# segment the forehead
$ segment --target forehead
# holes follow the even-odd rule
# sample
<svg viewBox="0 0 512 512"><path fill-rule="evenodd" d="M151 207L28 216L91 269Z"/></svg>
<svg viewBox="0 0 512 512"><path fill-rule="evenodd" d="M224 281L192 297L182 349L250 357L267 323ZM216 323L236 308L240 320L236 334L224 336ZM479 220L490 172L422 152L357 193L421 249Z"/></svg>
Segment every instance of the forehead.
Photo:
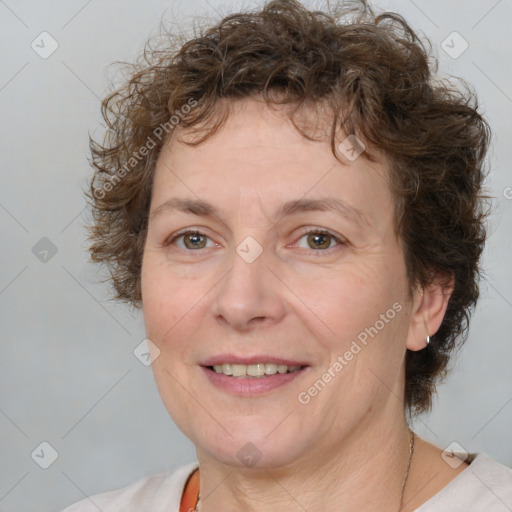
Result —
<svg viewBox="0 0 512 512"><path fill-rule="evenodd" d="M193 129L177 129L162 150L157 166L153 187L153 209L163 202L175 197L201 200L227 208L234 204L238 209L268 205L270 214L284 203L300 199L313 200L329 196L340 200L371 217L382 218L382 208L393 210L387 179L386 161L372 163L361 156L351 162L343 152L339 152L340 163L332 153L330 138L330 118L321 111L304 110L299 119L301 123L311 120L309 133L319 140L310 140L302 135L290 120L284 108L275 108L255 99L244 99L230 103L228 120L214 135L198 145L191 146L184 143L194 139ZM340 135L339 143L345 138Z"/></svg>

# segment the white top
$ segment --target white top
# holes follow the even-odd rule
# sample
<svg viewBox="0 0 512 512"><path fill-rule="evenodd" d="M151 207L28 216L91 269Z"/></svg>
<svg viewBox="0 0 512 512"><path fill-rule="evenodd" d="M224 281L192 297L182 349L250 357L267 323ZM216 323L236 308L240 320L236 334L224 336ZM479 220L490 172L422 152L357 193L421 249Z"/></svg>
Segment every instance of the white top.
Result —
<svg viewBox="0 0 512 512"><path fill-rule="evenodd" d="M452 480L447 486L416 510L416 512L510 512L512 508L512 470L483 454L477 454L469 466ZM98 508L103 512L179 512L179 507L184 487L189 476L198 466L197 462L180 468L170 473L162 473L144 478L124 488L92 496L67 508L61 512L98 512Z"/></svg>

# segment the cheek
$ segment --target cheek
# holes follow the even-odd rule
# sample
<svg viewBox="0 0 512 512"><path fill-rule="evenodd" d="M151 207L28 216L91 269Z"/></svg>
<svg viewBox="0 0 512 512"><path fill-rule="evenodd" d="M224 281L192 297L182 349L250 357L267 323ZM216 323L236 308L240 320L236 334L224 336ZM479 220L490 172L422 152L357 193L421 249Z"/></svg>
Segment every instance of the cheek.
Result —
<svg viewBox="0 0 512 512"><path fill-rule="evenodd" d="M184 317L197 300L198 288L193 280L187 279L183 280L177 279L170 274L168 265L157 261L150 255L144 259L141 275L142 303L144 320L148 337L158 344L162 343L173 333Z"/></svg>
<svg viewBox="0 0 512 512"><path fill-rule="evenodd" d="M205 332L202 324L207 316L207 295L212 286L206 278L178 275L169 269L169 264L158 259L148 257L143 265L141 280L143 313L146 335L158 348L159 356L152 366L162 397L171 396L172 401L184 391L176 382L183 383L189 380L189 371L194 371L197 363L197 352L200 340L206 338L199 333Z"/></svg>
<svg viewBox="0 0 512 512"><path fill-rule="evenodd" d="M318 342L331 352L344 351L359 336L363 341L369 329L374 337L376 328L379 334L387 335L395 332L401 320L399 312L404 296L400 277L396 275L386 274L370 266L364 266L360 263L346 266L328 273L317 272L306 276L290 276L288 282L301 302L302 313L296 312L308 326L311 331L316 333Z"/></svg>
<svg viewBox="0 0 512 512"><path fill-rule="evenodd" d="M190 359L188 355L192 348L192 344L186 342L191 338L190 325L187 320L197 299L193 286L187 280L181 284L175 279L170 278L168 268L163 263L153 262L151 256L144 259L141 277L143 315L147 337L151 340L159 350L159 354L152 364L152 368L156 384L163 402L168 412L180 429L188 429L187 417L194 417L193 408L189 403L190 393L185 391L185 387L191 391L187 377L188 365L183 363Z"/></svg>

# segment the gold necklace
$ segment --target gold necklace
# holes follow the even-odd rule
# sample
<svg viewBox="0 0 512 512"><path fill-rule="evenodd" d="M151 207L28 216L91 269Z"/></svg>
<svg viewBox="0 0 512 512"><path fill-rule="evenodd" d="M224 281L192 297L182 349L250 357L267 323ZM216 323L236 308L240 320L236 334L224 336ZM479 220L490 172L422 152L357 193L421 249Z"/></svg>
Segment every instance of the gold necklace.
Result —
<svg viewBox="0 0 512 512"><path fill-rule="evenodd" d="M415 433L409 428L410 438L410 450L407 467L405 476L402 485L400 497L400 503L399 507L398 512L402 509L403 501L403 497L408 478L410 470L413 455L414 451L415 441ZM199 493L195 509L195 512L200 512L200 495Z"/></svg>
<svg viewBox="0 0 512 512"><path fill-rule="evenodd" d="M410 470L413 455L414 451L415 441L415 434L409 427L410 439L410 450L408 462L405 476L402 485L401 493L400 498L400 503L399 507L398 512L402 509L403 501L403 497Z"/></svg>

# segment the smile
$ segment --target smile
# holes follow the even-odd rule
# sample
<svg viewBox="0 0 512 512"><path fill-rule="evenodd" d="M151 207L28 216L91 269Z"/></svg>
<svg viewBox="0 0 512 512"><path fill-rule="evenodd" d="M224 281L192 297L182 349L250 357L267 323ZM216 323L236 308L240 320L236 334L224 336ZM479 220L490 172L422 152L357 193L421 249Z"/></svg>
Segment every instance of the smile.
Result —
<svg viewBox="0 0 512 512"><path fill-rule="evenodd" d="M278 374L294 373L300 370L303 366L289 366L281 364L271 363L259 363L246 365L244 364L234 364L224 363L215 365L208 367L217 373L236 378L260 378Z"/></svg>
<svg viewBox="0 0 512 512"><path fill-rule="evenodd" d="M214 387L229 394L241 397L252 397L263 396L289 384L311 370L310 364L301 364L297 361L276 360L270 357L261 357L245 358L219 356L211 360L204 362L201 366L205 376ZM271 362L257 362L262 361L273 361Z"/></svg>

